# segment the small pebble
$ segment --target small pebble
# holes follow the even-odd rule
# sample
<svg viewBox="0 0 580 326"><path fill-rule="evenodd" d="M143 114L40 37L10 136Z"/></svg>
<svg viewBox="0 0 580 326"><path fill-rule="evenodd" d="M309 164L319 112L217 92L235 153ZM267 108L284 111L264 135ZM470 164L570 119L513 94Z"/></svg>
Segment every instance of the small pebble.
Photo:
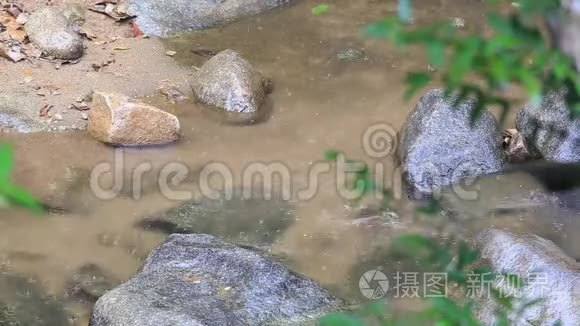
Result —
<svg viewBox="0 0 580 326"><path fill-rule="evenodd" d="M66 126L58 126L57 129L59 131L67 131L68 127Z"/></svg>
<svg viewBox="0 0 580 326"><path fill-rule="evenodd" d="M453 17L453 22L454 26L458 28L459 29L463 29L465 26L465 20L461 18L455 17L454 19Z"/></svg>
<svg viewBox="0 0 580 326"><path fill-rule="evenodd" d="M88 113L84 112L81 112L81 118L84 120L88 120Z"/></svg>
<svg viewBox="0 0 580 326"><path fill-rule="evenodd" d="M58 121L59 121L63 120L63 116L59 113L57 113L53 116L53 120Z"/></svg>

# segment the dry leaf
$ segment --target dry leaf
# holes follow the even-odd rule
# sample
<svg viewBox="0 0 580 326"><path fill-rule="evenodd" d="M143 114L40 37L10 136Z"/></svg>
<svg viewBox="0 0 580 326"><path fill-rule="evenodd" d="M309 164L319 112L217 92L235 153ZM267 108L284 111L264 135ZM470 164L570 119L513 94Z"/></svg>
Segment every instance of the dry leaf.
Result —
<svg viewBox="0 0 580 326"><path fill-rule="evenodd" d="M1 46L0 47L0 56L10 60L14 62L17 62L26 59L27 56L20 51L21 50L15 47L5 48Z"/></svg>
<svg viewBox="0 0 580 326"><path fill-rule="evenodd" d="M82 36L86 38L91 41L96 39L97 37L88 27L84 27L84 26L80 28L79 33Z"/></svg>
<svg viewBox="0 0 580 326"><path fill-rule="evenodd" d="M192 50L193 53L204 57L212 57L218 54L219 52L211 50L203 49L198 49L196 50Z"/></svg>
<svg viewBox="0 0 580 326"><path fill-rule="evenodd" d="M17 40L21 42L24 42L27 36L27 34L21 29L9 29L11 28L7 29L7 32L11 39Z"/></svg>
<svg viewBox="0 0 580 326"><path fill-rule="evenodd" d="M112 48L114 49L112 50L119 51L124 51L129 50L132 48L125 46L117 46Z"/></svg>
<svg viewBox="0 0 580 326"><path fill-rule="evenodd" d="M48 104L46 104L41 108L39 113L40 117L44 117L48 115L53 106L54 105Z"/></svg>

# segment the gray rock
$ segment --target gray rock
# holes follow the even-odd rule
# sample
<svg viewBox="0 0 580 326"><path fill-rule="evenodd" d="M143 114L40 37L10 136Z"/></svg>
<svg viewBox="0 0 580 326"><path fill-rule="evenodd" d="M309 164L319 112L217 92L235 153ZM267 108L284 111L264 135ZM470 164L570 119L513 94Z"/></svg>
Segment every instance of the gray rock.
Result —
<svg viewBox="0 0 580 326"><path fill-rule="evenodd" d="M219 1L211 0L130 0L128 9L128 13L137 17L136 21L138 26L145 34L157 36L167 36L187 31L200 30L230 22L241 17L257 14L286 4L292 2L292 0L223 0Z"/></svg>
<svg viewBox="0 0 580 326"><path fill-rule="evenodd" d="M518 113L516 121L516 126L519 132L523 135L526 146L532 155L550 160L561 162L580 162L580 118L571 119L568 108L563 97L563 93L557 92L552 92L544 97L539 105L527 105Z"/></svg>
<svg viewBox="0 0 580 326"><path fill-rule="evenodd" d="M168 233L203 233L216 235L228 241L240 245L256 247L263 247L272 244L283 231L287 229L294 221L293 207L286 201L274 197L269 200L258 198L243 198L237 190L232 198L209 199L187 202L173 209L146 218L138 225L149 230L158 230Z"/></svg>
<svg viewBox="0 0 580 326"><path fill-rule="evenodd" d="M6 128L16 132L26 133L42 131L47 127L41 116L38 115L41 108L41 103L30 99L29 97L21 96L14 94L0 94L0 129Z"/></svg>
<svg viewBox="0 0 580 326"><path fill-rule="evenodd" d="M565 326L580 325L580 264L565 254L551 241L535 236L518 236L508 232L492 229L481 232L477 240L480 247L482 257L488 261L494 271L518 275L525 281L519 289L509 285L506 280L500 280L497 285L501 289L508 291L518 298L519 306L540 298L542 301L524 310L520 316L512 315L510 325L518 326L531 325L554 325L559 324ZM490 302L486 302L479 313L479 318L487 325L493 324L495 320L494 305Z"/></svg>
<svg viewBox="0 0 580 326"><path fill-rule="evenodd" d="M452 106L455 100L454 94L445 99L444 90L435 89L422 96L417 105L404 124L399 152L405 179L408 184L412 197L419 197L425 194L431 194L445 186L452 185L468 177L474 177L499 171L502 167L504 159L500 132L496 121L491 113L485 110L472 127L470 120L470 114L476 103L471 100L462 101L456 108Z"/></svg>
<svg viewBox="0 0 580 326"><path fill-rule="evenodd" d="M258 121L264 113L264 105L266 94L265 80L253 65L236 52L232 50L224 50L206 62L197 72L193 79L192 84L193 91L198 101L226 115L226 120L235 123L248 123Z"/></svg>
<svg viewBox="0 0 580 326"><path fill-rule="evenodd" d="M107 293L99 299L94 308L90 326L153 326L176 325L265 325L280 324L282 320L288 325L295 323L301 323L340 306L342 302L331 295L316 283L290 271L281 265L251 251L230 245L208 235L183 235L173 234L162 245L150 254L140 272L127 282Z"/></svg>
<svg viewBox="0 0 580 326"><path fill-rule="evenodd" d="M72 60L80 58L84 52L84 48L81 36L74 30L73 22L69 21L61 11L55 8L43 8L33 13L25 26L26 32L31 41L37 46L46 54L55 58L63 60Z"/></svg>
<svg viewBox="0 0 580 326"><path fill-rule="evenodd" d="M62 304L53 298L48 296L37 286L35 281L18 275L2 272L0 275L0 325L7 326L40 326L69 325L68 316Z"/></svg>

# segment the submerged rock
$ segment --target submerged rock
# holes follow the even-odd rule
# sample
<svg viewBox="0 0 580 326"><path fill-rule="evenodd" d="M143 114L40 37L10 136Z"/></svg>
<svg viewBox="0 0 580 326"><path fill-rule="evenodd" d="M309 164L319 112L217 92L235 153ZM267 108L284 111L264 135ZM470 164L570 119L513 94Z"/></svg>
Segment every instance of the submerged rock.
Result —
<svg viewBox="0 0 580 326"><path fill-rule="evenodd" d="M44 130L47 126L43 119L38 115L42 104L27 97L10 94L0 94L0 129L8 129L12 131L24 133L36 132Z"/></svg>
<svg viewBox="0 0 580 326"><path fill-rule="evenodd" d="M216 235L230 242L240 245L246 245L254 247L261 247L269 245L294 222L293 207L286 201L275 198L268 200L257 198L244 199L238 191L232 198L208 199L188 202L162 213L148 217L139 223L139 226L149 230L158 230L168 233L204 233Z"/></svg>
<svg viewBox="0 0 580 326"><path fill-rule="evenodd" d="M230 22L240 17L257 14L286 4L292 2L292 0L223 0L219 1L207 0L199 0L195 1L187 0L129 0L128 14L137 16L136 22L139 27L145 34L157 36L167 36L187 31L200 30Z"/></svg>
<svg viewBox="0 0 580 326"><path fill-rule="evenodd" d="M494 271L504 273L515 274L526 280L519 289L509 285L506 281L500 281L498 286L503 289L511 291L522 305L533 300L543 299L524 310L520 316L511 316L513 322L509 325L521 326L530 325L561 325L565 326L580 325L580 264L565 254L551 241L535 236L518 236L508 232L492 229L481 232L477 240L480 247L482 257L490 263ZM487 326L495 322L495 307L491 301L480 308L479 317Z"/></svg>
<svg viewBox="0 0 580 326"><path fill-rule="evenodd" d="M13 326L18 326L22 325L31 326L42 326L69 325L69 321L68 316L63 305L53 298L48 296L42 292L34 281L21 276L4 272L0 274L0 325Z"/></svg>
<svg viewBox="0 0 580 326"><path fill-rule="evenodd" d="M130 146L167 144L175 141L179 138L180 126L179 120L173 115L154 107L141 103L132 101L130 98L120 94L110 94L95 92L93 95L93 99L88 119L88 131L95 139L108 144Z"/></svg>
<svg viewBox="0 0 580 326"><path fill-rule="evenodd" d="M168 237L164 243L149 255L139 273L125 283L101 297L95 305L90 322L90 326L133 326L206 325L250 325L297 324L317 317L321 314L340 307L342 302L334 297L314 282L288 270L281 265L251 251L228 244L208 235L174 235Z"/></svg>
<svg viewBox="0 0 580 326"><path fill-rule="evenodd" d="M197 72L193 79L192 84L193 91L198 101L210 107L225 114L227 121L237 123L252 123L262 118L266 93L266 81L253 65L236 52L232 50L224 50L206 62Z"/></svg>
<svg viewBox="0 0 580 326"><path fill-rule="evenodd" d="M63 12L55 8L43 8L33 13L29 18L25 26L26 32L31 41L43 51L44 53L57 59L66 60L72 60L80 58L84 52L84 47L81 36L75 30L73 26L73 22L66 18Z"/></svg>
<svg viewBox="0 0 580 326"><path fill-rule="evenodd" d="M74 298L84 303L92 304L108 291L112 289L120 283L117 279L96 265L92 264L86 264L81 267L71 278L68 283L67 296Z"/></svg>
<svg viewBox="0 0 580 326"><path fill-rule="evenodd" d="M401 145L399 150L405 179L410 188L411 196L417 197L437 191L443 187L454 184L468 177L475 177L499 171L503 168L504 157L502 146L502 138L496 120L490 112L484 111L476 122L471 126L470 115L476 104L473 100L466 100L453 107L455 95L445 98L443 89L435 89L422 96L414 110L407 119L403 127Z"/></svg>
<svg viewBox="0 0 580 326"><path fill-rule="evenodd" d="M527 105L518 113L516 121L516 126L519 132L523 135L526 146L534 156L560 162L580 162L580 118L571 119L570 112L565 102L563 94L559 92L552 92L544 97L539 105Z"/></svg>

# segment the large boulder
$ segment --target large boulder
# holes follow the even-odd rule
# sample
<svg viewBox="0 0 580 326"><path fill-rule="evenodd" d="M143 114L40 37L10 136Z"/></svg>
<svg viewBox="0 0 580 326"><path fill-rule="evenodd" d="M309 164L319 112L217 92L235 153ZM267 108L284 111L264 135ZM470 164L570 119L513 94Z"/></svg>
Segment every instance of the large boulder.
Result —
<svg viewBox="0 0 580 326"><path fill-rule="evenodd" d="M443 187L457 183L467 177L473 177L496 172L501 170L504 160L504 155L501 145L501 134L494 116L487 111L483 111L480 117L471 125L470 114L477 104L472 100L461 101L456 107L452 106L456 99L456 95L445 96L445 91L441 89L435 89L430 91L421 97L417 105L404 124L399 152L404 176L409 188L412 197L419 197L431 194L439 190Z"/></svg>
<svg viewBox="0 0 580 326"><path fill-rule="evenodd" d="M223 0L219 1L211 0L130 0L128 9L128 13L137 17L136 22L140 29L146 34L157 36L167 36L185 31L200 30L227 23L241 17L260 13L286 4L293 0Z"/></svg>
<svg viewBox="0 0 580 326"><path fill-rule="evenodd" d="M66 60L72 60L80 58L84 52L84 47L81 36L76 32L72 21L66 18L62 11L56 8L47 7L39 10L31 14L25 26L26 33L32 42L41 49L44 53L57 59Z"/></svg>
<svg viewBox="0 0 580 326"><path fill-rule="evenodd" d="M227 121L237 123L249 123L260 119L264 105L266 94L266 87L265 80L253 65L236 52L228 49L221 52L206 62L196 73L192 81L192 88L198 101L207 106L224 114Z"/></svg>
<svg viewBox="0 0 580 326"><path fill-rule="evenodd" d="M580 118L572 119L567 105L565 101L563 92L552 92L544 97L542 101L537 105L530 104L526 106L518 113L516 121L516 126L518 130L523 136L527 147L531 154L537 157L542 157L546 159L561 162L580 162Z"/></svg>
<svg viewBox="0 0 580 326"><path fill-rule="evenodd" d="M179 138L180 130L180 123L176 116L151 106L131 100L129 97L119 94L111 94L95 92L93 98L90 112L88 118L88 131L95 139L108 144L126 146L155 145L165 144L173 142Z"/></svg>
<svg viewBox="0 0 580 326"><path fill-rule="evenodd" d="M481 233L477 240L480 246L482 258L486 259L494 271L517 275L524 280L519 288L511 286L508 280L501 279L496 286L513 294L521 305L537 300L542 300L524 310L521 315L512 315L510 325L518 326L531 325L558 325L567 326L580 325L580 264L565 254L551 241L535 236L519 236L505 231L490 229ZM492 325L495 320L494 306L491 301L482 307L478 317L487 325Z"/></svg>
<svg viewBox="0 0 580 326"><path fill-rule="evenodd" d="M340 306L341 302L314 282L288 270L280 264L251 251L225 243L210 235L173 235L169 236L163 244L150 254L140 272L124 284L108 292L96 302L90 322L90 326L133 326L206 325L265 325L302 323Z"/></svg>

